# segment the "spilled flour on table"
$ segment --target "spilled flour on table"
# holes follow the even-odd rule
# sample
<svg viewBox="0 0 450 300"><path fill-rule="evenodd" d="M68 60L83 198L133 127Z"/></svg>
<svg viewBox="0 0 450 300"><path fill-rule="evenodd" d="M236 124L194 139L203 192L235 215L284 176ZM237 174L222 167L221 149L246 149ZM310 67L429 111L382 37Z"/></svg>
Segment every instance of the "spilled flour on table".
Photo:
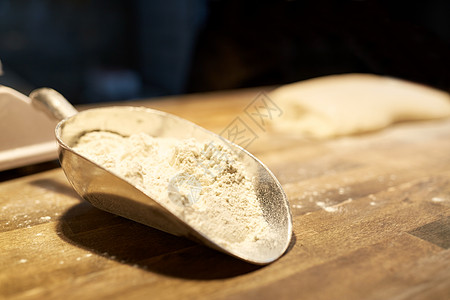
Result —
<svg viewBox="0 0 450 300"><path fill-rule="evenodd" d="M128 137L109 132L96 131L84 134L73 149L132 184L154 199L158 200L174 214L221 246L236 247L252 247L257 243L275 243L271 237L273 233L264 217L263 212L256 195L252 179L231 150L221 144L201 143L193 139L156 138L143 133L134 134Z"/></svg>

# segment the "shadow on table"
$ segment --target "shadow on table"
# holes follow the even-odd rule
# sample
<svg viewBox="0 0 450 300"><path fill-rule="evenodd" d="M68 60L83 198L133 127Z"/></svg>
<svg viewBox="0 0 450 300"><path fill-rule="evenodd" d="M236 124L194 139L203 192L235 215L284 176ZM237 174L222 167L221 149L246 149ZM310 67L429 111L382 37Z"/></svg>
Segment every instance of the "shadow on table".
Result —
<svg viewBox="0 0 450 300"><path fill-rule="evenodd" d="M58 230L63 239L77 246L122 263L170 276L191 279L208 280L233 277L252 272L264 267L253 265L198 244L183 238L174 236L155 229L100 210L85 202L74 206L61 217ZM294 237L290 247L295 244Z"/></svg>
<svg viewBox="0 0 450 300"><path fill-rule="evenodd" d="M60 182L52 178L43 178L41 179L36 179L29 182L31 185L45 189L49 190L53 193L60 194L66 196L72 197L81 201L79 202L84 201L75 191L70 185L67 181L67 183Z"/></svg>

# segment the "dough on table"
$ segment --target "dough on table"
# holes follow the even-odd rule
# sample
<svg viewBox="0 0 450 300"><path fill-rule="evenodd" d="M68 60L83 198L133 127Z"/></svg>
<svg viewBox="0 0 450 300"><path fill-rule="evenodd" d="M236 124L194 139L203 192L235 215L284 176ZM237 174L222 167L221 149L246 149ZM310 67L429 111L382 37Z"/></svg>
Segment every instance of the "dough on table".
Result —
<svg viewBox="0 0 450 300"><path fill-rule="evenodd" d="M316 138L328 138L336 136L356 134L382 129L395 122L443 118L450 116L450 95L446 92L422 85L399 79L368 74L343 74L326 76L285 85L278 88L269 94L270 99L276 103L283 111L283 115L279 118L274 118L271 124L272 130L298 136Z"/></svg>

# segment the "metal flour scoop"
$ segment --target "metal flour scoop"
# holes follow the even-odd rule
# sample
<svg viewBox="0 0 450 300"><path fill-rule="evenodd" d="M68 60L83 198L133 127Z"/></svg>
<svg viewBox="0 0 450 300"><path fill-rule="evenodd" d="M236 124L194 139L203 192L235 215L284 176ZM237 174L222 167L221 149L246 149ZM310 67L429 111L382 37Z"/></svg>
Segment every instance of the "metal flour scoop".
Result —
<svg viewBox="0 0 450 300"><path fill-rule="evenodd" d="M61 95L52 89L42 88L31 92L30 97L34 103L60 120L55 130L56 138L59 145L59 159L66 176L78 194L97 208L107 211L178 236L183 236L248 262L256 264L267 264L277 259L287 250L292 234L292 221L287 198L278 181L274 176L259 160L242 148L203 128L188 121L170 114L147 108L122 106L97 108L79 112ZM226 143L238 156L253 178L257 196L263 211L264 217L274 233L270 240L262 243L255 243L255 247L225 247L216 243L214 237L198 231L169 210L160 199L154 199L128 182L76 152L72 148L83 134L92 131L108 131L117 133L123 136L143 132L155 137L194 138L201 142Z"/></svg>

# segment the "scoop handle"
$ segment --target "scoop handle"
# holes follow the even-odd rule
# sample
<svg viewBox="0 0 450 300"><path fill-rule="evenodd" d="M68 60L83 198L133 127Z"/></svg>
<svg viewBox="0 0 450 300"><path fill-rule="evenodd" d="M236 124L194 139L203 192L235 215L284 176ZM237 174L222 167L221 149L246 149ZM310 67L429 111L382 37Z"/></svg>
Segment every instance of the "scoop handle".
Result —
<svg viewBox="0 0 450 300"><path fill-rule="evenodd" d="M32 100L32 104L38 109L48 114L52 117L61 120L72 116L78 113L78 112L65 97L55 90L50 88L40 88L31 92L29 96Z"/></svg>

